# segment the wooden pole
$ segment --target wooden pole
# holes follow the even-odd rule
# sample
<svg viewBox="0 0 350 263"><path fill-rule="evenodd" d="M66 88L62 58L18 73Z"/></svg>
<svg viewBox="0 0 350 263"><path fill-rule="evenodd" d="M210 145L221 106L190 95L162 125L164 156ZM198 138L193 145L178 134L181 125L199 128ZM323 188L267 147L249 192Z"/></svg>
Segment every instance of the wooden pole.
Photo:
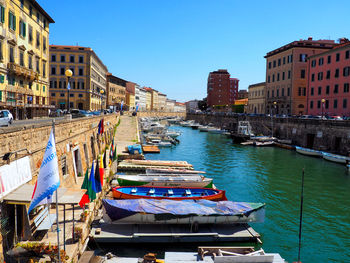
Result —
<svg viewBox="0 0 350 263"><path fill-rule="evenodd" d="M299 231L299 238L298 255L298 261L296 262L300 262L301 243L302 226L303 207L303 199L304 183L304 169L303 167L302 174L302 179L301 196L300 213Z"/></svg>
<svg viewBox="0 0 350 263"><path fill-rule="evenodd" d="M60 244L59 233L60 231L59 226L59 222L58 205L58 189L54 192L56 192L56 216L57 232L57 238L58 254L58 262L61 263L60 254ZM55 119L53 119L52 124L53 134L54 139L55 137Z"/></svg>

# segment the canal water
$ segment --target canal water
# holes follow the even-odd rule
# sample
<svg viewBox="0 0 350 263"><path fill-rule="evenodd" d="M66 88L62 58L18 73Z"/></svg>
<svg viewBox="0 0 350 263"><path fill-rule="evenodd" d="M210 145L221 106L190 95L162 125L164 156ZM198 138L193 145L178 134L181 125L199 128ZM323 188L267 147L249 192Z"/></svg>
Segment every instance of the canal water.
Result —
<svg viewBox="0 0 350 263"><path fill-rule="evenodd" d="M283 258L289 262L297 261L301 181L302 169L305 169L304 202L301 259L303 263L314 262L350 262L350 175L343 166L320 159L301 155L293 151L273 147L259 148L248 146L234 145L230 139L223 135L205 133L185 127L172 126L172 129L179 131L183 134L179 136L180 145L170 148L162 148L160 154L147 154L145 159L174 160L185 160L192 164L196 170L203 170L207 172L207 177L214 178L214 184L220 189L226 190L227 198L232 201L262 202L266 203L266 213L265 222L252 224L253 228L262 235L263 248L267 252L280 253Z"/></svg>

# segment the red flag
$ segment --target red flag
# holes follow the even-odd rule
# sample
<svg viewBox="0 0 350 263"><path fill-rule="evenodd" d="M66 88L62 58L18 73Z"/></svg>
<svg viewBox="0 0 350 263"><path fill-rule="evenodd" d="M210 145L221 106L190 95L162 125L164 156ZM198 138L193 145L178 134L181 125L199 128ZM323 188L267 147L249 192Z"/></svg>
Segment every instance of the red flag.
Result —
<svg viewBox="0 0 350 263"><path fill-rule="evenodd" d="M103 135L104 131L104 119L102 119L101 128L101 132Z"/></svg>
<svg viewBox="0 0 350 263"><path fill-rule="evenodd" d="M104 167L103 162L102 158L103 160L102 156L99 160L100 161L100 165L99 169L100 173L100 178L101 186L103 186L104 171Z"/></svg>
<svg viewBox="0 0 350 263"><path fill-rule="evenodd" d="M84 208L85 204L90 202L89 195L88 196L87 191L82 197L79 203L79 206L82 208Z"/></svg>

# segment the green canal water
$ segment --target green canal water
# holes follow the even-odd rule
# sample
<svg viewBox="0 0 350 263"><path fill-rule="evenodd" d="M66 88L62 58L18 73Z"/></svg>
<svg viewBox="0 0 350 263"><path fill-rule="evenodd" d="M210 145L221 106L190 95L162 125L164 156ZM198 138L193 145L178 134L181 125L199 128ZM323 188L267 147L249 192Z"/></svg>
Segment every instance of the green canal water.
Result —
<svg viewBox="0 0 350 263"><path fill-rule="evenodd" d="M226 190L226 195L230 201L266 202L266 213L265 222L252 224L253 228L262 235L263 247L266 252L280 253L282 257L290 263L297 260L301 181L302 168L305 168L304 205L301 258L303 263L314 262L350 262L350 176L344 166L336 164L320 159L300 155L293 151L273 147L259 148L248 146L234 145L226 136L201 132L188 128L175 126L172 128L183 132L179 138L181 144L171 148L162 148L160 154L147 154L145 159L174 160L184 160L194 165L195 170L203 170L207 172L207 177L214 178L214 184L220 189Z"/></svg>

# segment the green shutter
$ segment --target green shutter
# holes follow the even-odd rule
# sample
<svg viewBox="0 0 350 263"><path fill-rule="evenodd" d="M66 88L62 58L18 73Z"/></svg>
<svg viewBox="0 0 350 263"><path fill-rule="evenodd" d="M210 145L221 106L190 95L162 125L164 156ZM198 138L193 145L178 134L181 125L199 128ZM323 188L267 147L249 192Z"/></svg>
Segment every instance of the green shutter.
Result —
<svg viewBox="0 0 350 263"><path fill-rule="evenodd" d="M1 75L0 78L0 83L4 83L4 75Z"/></svg>
<svg viewBox="0 0 350 263"><path fill-rule="evenodd" d="M45 86L43 86L43 92L45 92Z"/></svg>
<svg viewBox="0 0 350 263"><path fill-rule="evenodd" d="M1 22L4 23L5 21L5 9L2 5L1 7Z"/></svg>
<svg viewBox="0 0 350 263"><path fill-rule="evenodd" d="M0 91L0 103L2 100L2 91Z"/></svg>
<svg viewBox="0 0 350 263"><path fill-rule="evenodd" d="M23 22L23 36L26 37L26 23Z"/></svg>
<svg viewBox="0 0 350 263"><path fill-rule="evenodd" d="M13 15L13 30L16 31L16 17L17 16Z"/></svg>
<svg viewBox="0 0 350 263"><path fill-rule="evenodd" d="M11 23L12 17L10 16L12 16L11 12L8 12L8 18L9 28L11 28Z"/></svg>

